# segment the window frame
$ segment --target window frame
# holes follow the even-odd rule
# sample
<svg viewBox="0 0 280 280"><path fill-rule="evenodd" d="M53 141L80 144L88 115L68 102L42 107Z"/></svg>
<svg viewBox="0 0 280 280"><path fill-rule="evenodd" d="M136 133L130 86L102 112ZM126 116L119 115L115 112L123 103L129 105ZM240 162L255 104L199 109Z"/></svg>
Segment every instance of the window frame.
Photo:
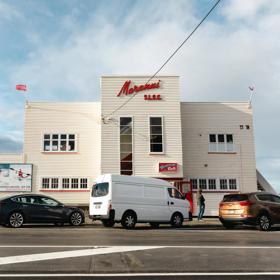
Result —
<svg viewBox="0 0 280 280"><path fill-rule="evenodd" d="M55 191L66 191L64 192L70 191L68 192L75 191L88 191L90 190L91 182L90 178L86 176L70 176L72 177L64 176L41 176L40 179L40 186L39 190L42 191ZM58 187L56 188L52 188L52 179L58 179ZM78 188L73 188L72 185L72 180L74 179L78 179ZM48 179L48 187L43 187L43 181L46 179ZM65 179L69 180L68 181L68 186L67 188L63 186L65 185L63 181ZM87 180L87 187L82 187L83 183L82 180L86 180L85 179Z"/></svg>
<svg viewBox="0 0 280 280"><path fill-rule="evenodd" d="M148 118L148 131L149 139L148 137L149 153L151 155L161 155L165 154L165 132L164 134L165 129L164 120L164 116L162 115L149 115ZM151 118L161 118L161 122L162 132L161 136L162 138L162 151L160 152L152 152L151 149ZM154 134L157 135L161 135L159 134Z"/></svg>
<svg viewBox="0 0 280 280"><path fill-rule="evenodd" d="M208 133L208 153L217 153L235 154L236 152L236 147L234 139L235 139L235 134L233 133L224 133L220 132L222 133ZM223 134L224 142L219 142L219 136ZM215 142L210 142L210 139L212 135L215 135ZM228 136L231 136L232 140L232 142L228 142ZM224 146L223 147L223 149L219 149L220 145ZM214 146L212 145L215 145L215 149L211 148ZM230 148L232 144L232 149L229 149L229 146Z"/></svg>
<svg viewBox="0 0 280 280"><path fill-rule="evenodd" d="M42 145L41 148L41 152L44 153L66 153L66 154L70 153L70 154L79 152L78 151L78 135L77 133L65 132L54 132L44 131L41 136ZM58 140L57 138L58 144L58 150L53 150L51 145L52 141L54 141L52 137L57 134L58 136ZM75 149L71 151L67 149L69 146L69 142L74 140L70 139L69 140L69 135L74 135L75 139L74 138ZM49 141L47 140L45 140L45 135L50 135L50 140L49 138L50 144L50 149L49 151L45 150L45 141ZM61 135L66 135L66 140L65 138L66 143L66 150L61 150L61 141L64 141L64 139L61 139Z"/></svg>
<svg viewBox="0 0 280 280"><path fill-rule="evenodd" d="M193 192L195 192L200 189L199 184L199 180L206 180L206 189L202 189L203 191L210 192L227 192L225 193L232 192L239 192L240 190L239 180L238 178L228 177L220 177L211 176L207 177L189 177L188 180L192 182L192 188ZM230 180L235 180L236 182L236 189L231 189L229 188L229 184ZM220 179L221 180L226 180L227 184L227 189L221 189ZM209 188L209 180L215 180L215 187L217 188L213 189ZM194 181L196 181L196 188L194 188Z"/></svg>
<svg viewBox="0 0 280 280"><path fill-rule="evenodd" d="M130 176L134 175L134 117L130 115L120 115L122 116L118 116L118 146L119 164L119 174L121 175L125 175ZM121 118L131 118L131 134L132 138L131 140L132 149L131 151L132 157L131 164L132 162L132 174L128 175L129 174L122 174L121 171L122 171L121 166L121 134ZM122 134L125 135L127 134ZM126 143L129 144L131 143ZM130 161L126 161L129 162L130 162ZM131 170L126 170L129 171ZM128 135L130 135L129 133Z"/></svg>

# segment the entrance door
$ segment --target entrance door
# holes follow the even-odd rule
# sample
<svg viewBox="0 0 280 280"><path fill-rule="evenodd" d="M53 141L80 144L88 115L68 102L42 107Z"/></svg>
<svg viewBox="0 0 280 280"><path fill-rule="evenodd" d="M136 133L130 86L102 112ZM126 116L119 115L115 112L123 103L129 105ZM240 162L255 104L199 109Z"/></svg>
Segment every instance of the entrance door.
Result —
<svg viewBox="0 0 280 280"><path fill-rule="evenodd" d="M190 210L192 214L193 212L193 198L192 185L191 181L181 181L179 184L179 189L180 191L185 197L189 202L190 204Z"/></svg>

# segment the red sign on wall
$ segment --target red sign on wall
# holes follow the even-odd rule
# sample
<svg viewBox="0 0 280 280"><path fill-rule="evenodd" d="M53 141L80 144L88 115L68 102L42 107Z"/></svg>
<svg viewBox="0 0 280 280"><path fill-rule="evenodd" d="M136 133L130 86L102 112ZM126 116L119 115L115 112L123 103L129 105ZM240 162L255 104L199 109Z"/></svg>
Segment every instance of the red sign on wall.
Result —
<svg viewBox="0 0 280 280"><path fill-rule="evenodd" d="M159 163L159 172L177 172L178 166L178 164L176 163Z"/></svg>
<svg viewBox="0 0 280 280"><path fill-rule="evenodd" d="M143 91L151 90L160 88L160 83L161 81L159 80L155 83L140 85L135 85L133 86L132 87L130 79L123 84L123 85L120 91L117 95L117 97L119 97L123 95L129 95ZM144 96L144 100L161 100L161 95L159 94L155 94L151 95L149 94L145 94Z"/></svg>

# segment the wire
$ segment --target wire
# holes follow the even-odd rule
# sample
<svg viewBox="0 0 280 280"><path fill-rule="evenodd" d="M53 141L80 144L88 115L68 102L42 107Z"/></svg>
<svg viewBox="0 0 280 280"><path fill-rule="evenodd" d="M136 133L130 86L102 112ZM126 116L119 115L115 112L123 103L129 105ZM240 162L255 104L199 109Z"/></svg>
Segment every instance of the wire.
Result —
<svg viewBox="0 0 280 280"><path fill-rule="evenodd" d="M200 26L217 6L221 0L218 0L214 5L203 18L197 25L194 29L187 37L179 46L169 57L157 71L147 80L146 84L150 82L165 66L173 57L180 49L189 39L196 31ZM138 93L136 92L128 99L122 104L109 114L106 116L108 117L112 115L122 108L123 107L135 97ZM107 117L105 116L102 118L104 119Z"/></svg>

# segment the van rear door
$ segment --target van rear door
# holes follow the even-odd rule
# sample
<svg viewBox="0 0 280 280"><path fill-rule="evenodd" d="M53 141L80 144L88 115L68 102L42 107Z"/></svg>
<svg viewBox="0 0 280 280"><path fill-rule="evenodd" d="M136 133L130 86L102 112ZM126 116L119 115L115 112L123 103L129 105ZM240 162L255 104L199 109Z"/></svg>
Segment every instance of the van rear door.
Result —
<svg viewBox="0 0 280 280"><path fill-rule="evenodd" d="M111 202L110 195L110 193L109 182L104 182L100 183L96 183L94 186L93 184L91 195L90 202L90 215L93 216L105 216L109 215L109 210Z"/></svg>

